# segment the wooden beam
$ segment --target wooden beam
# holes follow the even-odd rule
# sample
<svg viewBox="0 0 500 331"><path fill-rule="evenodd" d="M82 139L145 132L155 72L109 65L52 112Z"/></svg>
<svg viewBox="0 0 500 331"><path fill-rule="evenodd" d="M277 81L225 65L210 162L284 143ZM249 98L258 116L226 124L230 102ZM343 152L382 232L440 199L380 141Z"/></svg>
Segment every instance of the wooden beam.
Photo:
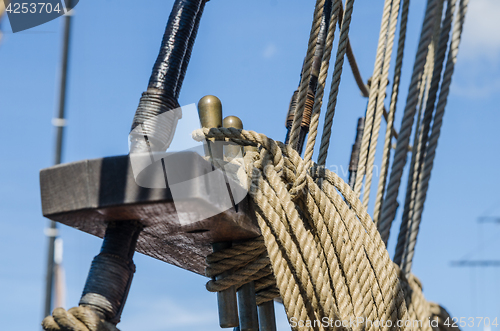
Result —
<svg viewBox="0 0 500 331"><path fill-rule="evenodd" d="M261 234L257 222L253 217L252 207L247 196L235 206L206 219L199 219L200 210L223 210L220 194L209 185L205 175L213 171L212 164L193 152L181 152L172 157L172 153L155 154L156 161L142 171L137 177L141 184L150 182L160 188L147 188L137 184L129 156L119 156L88 160L54 166L40 171L40 179L43 216L50 219L102 238L108 221L115 220L139 220L146 226L139 238L136 251L163 261L200 274L204 274L206 256L211 252L210 242L236 241L253 238ZM162 170L162 162L169 170L168 180L170 184L165 185L164 171L157 171L149 174L147 180L140 177L153 168ZM171 186L182 183L181 193L177 188L174 202ZM228 179L230 188L238 185L234 180ZM176 204L184 210L180 217L177 211ZM224 182L220 184L226 189L228 185ZM173 163L168 159L177 161Z"/></svg>

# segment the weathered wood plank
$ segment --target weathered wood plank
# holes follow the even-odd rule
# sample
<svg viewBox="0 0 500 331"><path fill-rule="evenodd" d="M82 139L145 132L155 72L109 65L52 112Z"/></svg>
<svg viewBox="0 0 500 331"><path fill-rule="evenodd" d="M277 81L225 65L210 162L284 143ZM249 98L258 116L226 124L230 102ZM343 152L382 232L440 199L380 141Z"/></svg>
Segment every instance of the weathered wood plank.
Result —
<svg viewBox="0 0 500 331"><path fill-rule="evenodd" d="M207 174L213 173L212 165L193 151L173 154L165 153L161 155L155 154L156 161L140 172L136 181L133 170L137 172L137 161L133 169L129 156L117 156L59 165L40 171L40 179L43 216L102 238L106 227L106 222L112 220L140 220L145 227L138 240L137 251L163 261L200 274L204 273L206 255L211 252L210 243L214 242L243 240L258 236L260 232L256 221L252 216L251 206L247 196L234 207L224 210L227 198L222 197L227 190L227 184L223 181L207 181ZM170 185L165 185L165 176L161 162L161 158L168 169L167 179ZM222 212L205 219L199 217L205 213L215 213ZM238 187L237 183L229 179L230 188ZM144 186L158 186L153 188L139 186L137 182Z"/></svg>

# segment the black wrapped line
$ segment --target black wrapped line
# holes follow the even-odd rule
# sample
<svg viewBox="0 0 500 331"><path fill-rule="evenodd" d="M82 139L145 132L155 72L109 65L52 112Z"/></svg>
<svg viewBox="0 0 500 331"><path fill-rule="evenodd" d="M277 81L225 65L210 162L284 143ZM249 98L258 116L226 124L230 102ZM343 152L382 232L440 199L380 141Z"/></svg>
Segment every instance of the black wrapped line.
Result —
<svg viewBox="0 0 500 331"><path fill-rule="evenodd" d="M191 39L192 34L195 37L205 2L205 0L176 0L169 18L162 42L159 55L154 66L148 87L163 90L166 95L176 98L180 90L187 66L184 62L188 62L194 42L194 38Z"/></svg>
<svg viewBox="0 0 500 331"><path fill-rule="evenodd" d="M192 51L196 38L199 26L203 12L206 1L202 1L198 12L196 16L195 21L194 27L188 42L188 46L185 53L180 74L174 94L175 98L178 99L182 85L187 69L190 59Z"/></svg>
<svg viewBox="0 0 500 331"><path fill-rule="evenodd" d="M164 95L161 91L153 89L148 89L148 91L143 93L134 117L130 135L130 153L141 152L161 152L166 150L169 146L173 138L178 120L183 116L179 105L176 99Z"/></svg>
<svg viewBox="0 0 500 331"><path fill-rule="evenodd" d="M119 323L122 310L128 294L135 269L132 259L139 234L142 229L142 225L135 221L119 221L109 223L104 239L100 254L95 257L92 263L82 295L79 305L89 306L103 314L107 320L115 324Z"/></svg>
<svg viewBox="0 0 500 331"><path fill-rule="evenodd" d="M153 68L147 91L143 93L131 127L130 142L130 153L143 152L165 151L169 146L174 135L177 122L182 116L177 99L179 95L188 65L206 0L176 0L169 18L158 57Z"/></svg>

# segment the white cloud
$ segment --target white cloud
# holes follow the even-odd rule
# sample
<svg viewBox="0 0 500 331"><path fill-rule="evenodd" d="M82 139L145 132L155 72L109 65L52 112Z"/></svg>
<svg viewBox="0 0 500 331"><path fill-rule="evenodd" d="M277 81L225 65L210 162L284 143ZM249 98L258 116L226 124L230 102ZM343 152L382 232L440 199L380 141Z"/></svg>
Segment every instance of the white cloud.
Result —
<svg viewBox="0 0 500 331"><path fill-rule="evenodd" d="M461 58L467 60L483 59L493 61L497 61L500 56L500 0L474 0L469 2L469 6L463 33L463 43L461 47L460 54Z"/></svg>
<svg viewBox="0 0 500 331"><path fill-rule="evenodd" d="M269 43L265 48L262 53L262 56L267 59L272 58L277 52L277 48L275 44L273 43Z"/></svg>

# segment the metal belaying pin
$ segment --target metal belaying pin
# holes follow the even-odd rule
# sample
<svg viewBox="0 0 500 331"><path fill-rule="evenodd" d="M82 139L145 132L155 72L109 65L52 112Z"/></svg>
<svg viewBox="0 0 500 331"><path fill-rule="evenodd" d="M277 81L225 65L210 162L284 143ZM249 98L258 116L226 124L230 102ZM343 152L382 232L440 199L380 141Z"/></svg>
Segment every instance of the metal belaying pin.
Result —
<svg viewBox="0 0 500 331"><path fill-rule="evenodd" d="M207 95L200 99L198 103L198 112L202 128L217 128L222 127L222 105L220 100L216 97L211 95ZM213 159L223 159L223 143L216 143L212 140L207 139L207 143L205 147L205 154Z"/></svg>
<svg viewBox="0 0 500 331"><path fill-rule="evenodd" d="M242 157L243 153L242 154L243 150L242 146L232 143L225 145L224 149L224 153L226 157L230 160L236 158ZM237 117L235 116L227 116L223 121L223 127L226 128L230 128L243 129L243 124L241 120Z"/></svg>
<svg viewBox="0 0 500 331"><path fill-rule="evenodd" d="M225 290L217 292L217 296L219 319L220 327L225 328L235 327L239 324L237 307L236 288L233 286ZM220 100L214 96L208 95L199 100L198 106L198 110L201 126L204 128L217 128L222 126L222 105ZM207 139L205 147L205 153L213 159L223 159L223 143L215 143ZM221 242L217 243L212 243L212 249L215 252L231 247L231 242ZM225 273L215 277L216 280L224 277Z"/></svg>
<svg viewBox="0 0 500 331"><path fill-rule="evenodd" d="M254 282L252 281L243 285L238 289L237 294L238 298L239 326L239 331L258 331L258 318L256 301L255 288ZM229 116L224 119L223 124L224 128L230 128L243 129L243 123L237 116ZM235 158L242 154L242 149L240 145L231 144L225 146L225 156L229 159Z"/></svg>
<svg viewBox="0 0 500 331"><path fill-rule="evenodd" d="M259 331L277 331L276 324L275 315L274 300L270 300L259 305L258 308L259 327Z"/></svg>
<svg viewBox="0 0 500 331"><path fill-rule="evenodd" d="M256 297L254 281L245 284L240 287L237 292L238 298L238 308L240 319L240 331L259 331L259 326L258 317L256 301Z"/></svg>

